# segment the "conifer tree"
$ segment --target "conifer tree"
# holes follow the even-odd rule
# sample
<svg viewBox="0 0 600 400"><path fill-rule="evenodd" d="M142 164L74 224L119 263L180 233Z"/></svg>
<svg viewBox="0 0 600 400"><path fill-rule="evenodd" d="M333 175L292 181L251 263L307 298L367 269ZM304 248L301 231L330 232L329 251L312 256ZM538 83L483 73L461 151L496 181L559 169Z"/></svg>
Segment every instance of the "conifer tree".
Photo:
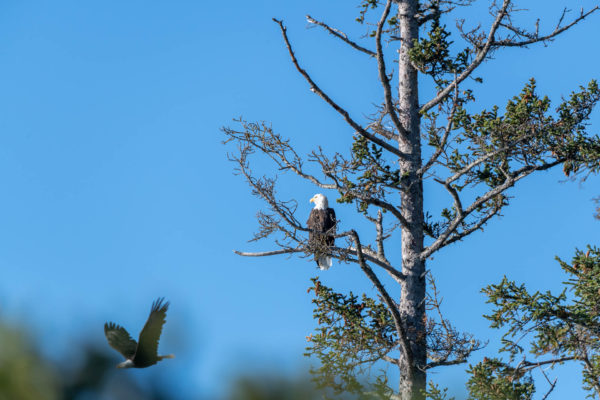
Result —
<svg viewBox="0 0 600 400"><path fill-rule="evenodd" d="M346 392L404 399L445 398L444 391L426 383L428 370L467 362L471 353L483 345L469 334L460 332L441 315L434 279L425 267L434 254L485 227L511 202L506 192L529 175L557 167L570 177L600 171L600 139L586 132L590 113L600 98L598 84L593 80L554 105L537 88L533 78L505 105L477 111L476 85L483 80L475 73L483 63L506 54L508 48L546 45L597 11L599 6L570 15L566 9L552 28L544 31L539 22L528 28L512 22L521 10L512 0L490 1L491 22L487 25L458 19L462 8L471 6L474 0L361 0L356 22L368 29L364 38L352 38L340 29L308 15L307 22L325 31L343 44L372 59L382 90L379 106L363 112L368 118L351 115L334 93L327 93L311 74L296 53L284 22L274 18L293 66L313 91L348 124L348 135L353 135L351 148L328 154L318 147L304 158L289 141L268 123L240 119L232 126L223 128L227 142L235 142L237 151L229 156L256 195L265 201L269 210L258 214L259 229L254 240L272 237L276 248L258 253L237 252L244 256L269 256L285 254L309 254L308 229L296 213L297 202L277 197L276 177L255 175L250 162L252 155L259 152L270 158L278 171L291 172L320 189L337 193L337 202L356 205L356 216L372 223L376 239L370 244L352 221L342 221L335 246L329 249L331 256L343 262L355 263L377 290L378 298L342 294L314 279L315 315L321 327L311 337L308 352L320 361L315 380L339 393ZM470 390L475 399L528 398L535 388L525 372L534 366L510 366L494 358L471 368ZM429 180L448 193L448 205L435 217L424 208L423 182ZM359 377L362 370L381 360L398 367L401 379L395 384L382 375L368 387ZM432 82L437 92L429 98L419 95L419 76ZM394 299L381 280L381 274L388 274L399 287L400 297ZM499 298L498 291L519 289L506 282L486 289L492 301ZM495 317L498 325L517 323L503 314L504 302ZM386 62L385 51L397 52L397 63L391 68ZM385 248L401 248L401 258L391 260ZM574 357L565 344L564 356L551 353L554 358ZM496 387L496 392L485 392L485 388ZM456 21L456 30L448 27Z"/></svg>

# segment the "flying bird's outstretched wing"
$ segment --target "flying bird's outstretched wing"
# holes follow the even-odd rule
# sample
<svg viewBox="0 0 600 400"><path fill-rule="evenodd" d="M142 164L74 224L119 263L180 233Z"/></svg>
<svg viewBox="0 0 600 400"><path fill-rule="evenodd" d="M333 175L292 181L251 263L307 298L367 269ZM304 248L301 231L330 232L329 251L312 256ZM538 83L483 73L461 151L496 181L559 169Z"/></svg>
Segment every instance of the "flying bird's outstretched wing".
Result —
<svg viewBox="0 0 600 400"><path fill-rule="evenodd" d="M129 333L122 327L114 323L110 322L111 323L105 323L104 327L105 335L107 339L110 346L119 352L128 359L131 359L135 355L137 347L136 341L132 339Z"/></svg>
<svg viewBox="0 0 600 400"><path fill-rule="evenodd" d="M162 328L166 320L166 313L169 305L169 301L163 304L164 298L158 298L152 305L150 314L139 336L139 345L135 357L137 362L142 363L147 360L156 360L158 356L157 354L158 344L162 330Z"/></svg>

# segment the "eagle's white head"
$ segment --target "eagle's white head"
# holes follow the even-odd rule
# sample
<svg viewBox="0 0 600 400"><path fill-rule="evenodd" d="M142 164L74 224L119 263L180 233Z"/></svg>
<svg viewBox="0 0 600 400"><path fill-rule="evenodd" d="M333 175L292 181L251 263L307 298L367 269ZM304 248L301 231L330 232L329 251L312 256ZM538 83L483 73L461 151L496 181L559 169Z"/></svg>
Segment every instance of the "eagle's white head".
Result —
<svg viewBox="0 0 600 400"><path fill-rule="evenodd" d="M328 207L328 202L327 197L322 194L318 193L313 196L310 200L311 203L312 201L315 205L314 209L323 210L327 209Z"/></svg>

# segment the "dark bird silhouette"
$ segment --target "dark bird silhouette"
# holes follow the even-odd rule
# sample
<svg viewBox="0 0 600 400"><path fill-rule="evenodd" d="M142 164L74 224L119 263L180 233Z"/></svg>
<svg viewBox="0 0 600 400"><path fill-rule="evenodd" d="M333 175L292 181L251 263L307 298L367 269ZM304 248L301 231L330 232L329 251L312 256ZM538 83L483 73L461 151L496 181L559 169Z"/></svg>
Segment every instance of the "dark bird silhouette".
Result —
<svg viewBox="0 0 600 400"><path fill-rule="evenodd" d="M159 356L157 352L159 339L166 319L166 313L169 305L169 301L163 304L164 298L159 298L153 302L149 316L139 336L139 343L132 339L130 335L123 327L111 322L105 323L104 327L105 335L108 341L109 345L123 355L127 360L118 364L116 368L144 368L153 365L166 358L175 358L172 354L163 356Z"/></svg>
<svg viewBox="0 0 600 400"><path fill-rule="evenodd" d="M309 201L314 202L316 206L312 209L307 222L307 226L310 230L308 243L309 247L314 254L314 259L321 270L325 270L331 267L332 263L332 259L329 255L329 248L334 245L335 240L336 222L336 218L335 211L329 207L327 198L322 194L315 194Z"/></svg>

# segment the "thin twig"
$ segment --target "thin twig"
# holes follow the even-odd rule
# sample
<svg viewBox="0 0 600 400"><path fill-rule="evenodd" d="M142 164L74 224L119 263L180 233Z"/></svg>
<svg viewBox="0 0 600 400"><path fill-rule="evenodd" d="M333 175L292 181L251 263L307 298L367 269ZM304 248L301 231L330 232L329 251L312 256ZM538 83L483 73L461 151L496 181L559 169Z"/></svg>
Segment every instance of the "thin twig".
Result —
<svg viewBox="0 0 600 400"><path fill-rule="evenodd" d="M306 18L309 23L317 25L322 27L326 30L332 35L338 38L346 43L355 49L368 55L372 57L376 57L376 53L366 48L361 46L347 37L347 35L338 29L331 27L325 23L317 20L313 18L309 15L307 15Z"/></svg>
<svg viewBox="0 0 600 400"><path fill-rule="evenodd" d="M540 368L540 370L549 384L550 384L550 388L548 391L541 400L546 400L550 394L554 389L557 383L558 378L555 378L553 382L551 382L547 375L543 369L544 368Z"/></svg>
<svg viewBox="0 0 600 400"><path fill-rule="evenodd" d="M508 39L493 42L492 45L496 47L524 47L531 44L551 40L558 35L569 29L581 21L600 8L600 6L597 6L585 13L581 12L580 16L569 24L563 27L560 27L562 21L565 15L564 11L554 31L549 34L540 37L536 29L536 33L531 35L524 35L530 37L530 40L519 41L515 41ZM503 25L502 26L516 33L520 36L524 36L522 32L517 32L512 25Z"/></svg>

